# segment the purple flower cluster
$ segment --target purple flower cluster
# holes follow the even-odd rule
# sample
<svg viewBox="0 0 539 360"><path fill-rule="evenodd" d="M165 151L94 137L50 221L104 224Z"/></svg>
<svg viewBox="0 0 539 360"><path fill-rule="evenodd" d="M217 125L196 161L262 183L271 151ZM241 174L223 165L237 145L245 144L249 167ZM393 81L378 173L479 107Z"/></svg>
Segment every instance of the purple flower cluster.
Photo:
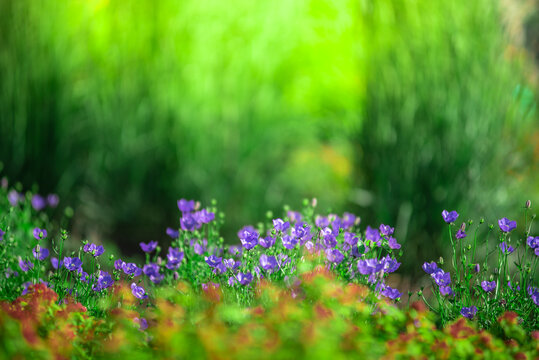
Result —
<svg viewBox="0 0 539 360"><path fill-rule="evenodd" d="M481 284L482 289L486 292L491 292L495 290L496 288L496 282L494 281L482 281Z"/></svg>
<svg viewBox="0 0 539 360"><path fill-rule="evenodd" d="M527 244L534 252L536 256L539 256L539 236L534 237L530 236L527 239Z"/></svg>
<svg viewBox="0 0 539 360"><path fill-rule="evenodd" d="M204 224L209 223L215 219L215 214L205 209L199 211L195 211L196 207L194 200L190 200L180 199L177 203L179 209L182 213L182 217L180 219L180 225L182 230L187 231L193 231L198 229ZM173 234L168 235L175 235L175 233L171 233Z"/></svg>
<svg viewBox="0 0 539 360"><path fill-rule="evenodd" d="M92 289L97 292L101 291L113 285L114 281L109 273L101 270L97 279L97 283L92 286Z"/></svg>
<svg viewBox="0 0 539 360"><path fill-rule="evenodd" d="M442 216L444 221L449 224L455 222L459 215L456 211L452 211L448 212L447 210L443 210L442 212Z"/></svg>
<svg viewBox="0 0 539 360"><path fill-rule="evenodd" d="M513 247L509 245L504 241L505 242L500 243L500 245L499 246L503 254L510 254L514 252L514 248Z"/></svg>
<svg viewBox="0 0 539 360"><path fill-rule="evenodd" d="M477 307L475 306L471 306L469 307L462 307L460 313L462 316L471 320L472 320L477 313Z"/></svg>
<svg viewBox="0 0 539 360"><path fill-rule="evenodd" d="M151 241L148 243L140 242L139 244L142 250L146 253L150 253L154 251L157 247L158 245L157 241Z"/></svg>
<svg viewBox="0 0 539 360"><path fill-rule="evenodd" d="M440 293L444 296L452 296L455 294L450 286L451 280L450 273L446 272L439 268L435 262L426 262L421 266L425 272L430 275L436 284L439 288Z"/></svg>
<svg viewBox="0 0 539 360"><path fill-rule="evenodd" d="M47 206L53 208L57 207L59 203L59 199L58 195L54 194L50 194L45 198L38 194L36 194L32 196L31 203L32 207L37 211L41 211L42 210ZM11 202L13 201L9 200L13 207L14 206L16 205L16 201ZM19 201L21 201L20 198Z"/></svg>
<svg viewBox="0 0 539 360"><path fill-rule="evenodd" d="M38 245L33 249L33 257L41 261L46 259L49 255L49 250L45 248L43 248Z"/></svg>
<svg viewBox="0 0 539 360"><path fill-rule="evenodd" d="M145 291L143 287L139 286L136 285L136 283L132 283L131 286L132 294L137 298L143 300L141 299L146 299L148 296Z"/></svg>
<svg viewBox="0 0 539 360"><path fill-rule="evenodd" d="M86 253L88 253L94 256L95 257L97 257L103 254L105 250L103 246L101 245L98 246L98 245L91 243L92 244L88 244L84 245L83 250Z"/></svg>

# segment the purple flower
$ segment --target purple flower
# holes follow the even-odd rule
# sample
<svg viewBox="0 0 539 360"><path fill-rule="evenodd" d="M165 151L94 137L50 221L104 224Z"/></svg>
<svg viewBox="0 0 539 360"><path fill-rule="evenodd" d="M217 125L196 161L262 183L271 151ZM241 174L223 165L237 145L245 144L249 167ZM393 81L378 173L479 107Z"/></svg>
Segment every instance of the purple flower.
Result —
<svg viewBox="0 0 539 360"><path fill-rule="evenodd" d="M391 236L390 236L388 240L388 244L389 248L394 249L400 249L401 247L401 246L397 241L396 239Z"/></svg>
<svg viewBox="0 0 539 360"><path fill-rule="evenodd" d="M479 264L475 264L474 269L475 272L478 273L480 272L480 266Z"/></svg>
<svg viewBox="0 0 539 360"><path fill-rule="evenodd" d="M500 243L499 246L503 254L511 254L514 250L514 248L513 247L509 245L504 241L505 242Z"/></svg>
<svg viewBox="0 0 539 360"><path fill-rule="evenodd" d="M284 266L291 261L287 255L280 253L277 256L277 262L279 267Z"/></svg>
<svg viewBox="0 0 539 360"><path fill-rule="evenodd" d="M175 229L168 227L166 229L166 234L173 239L177 239L179 236L179 231Z"/></svg>
<svg viewBox="0 0 539 360"><path fill-rule="evenodd" d="M499 227L502 231L507 233L511 231L516 228L517 224L516 221L512 221L504 217L504 218L498 220L498 223Z"/></svg>
<svg viewBox="0 0 539 360"><path fill-rule="evenodd" d="M92 290L96 291L97 292L105 289L113 285L114 281L109 273L101 270L97 280L97 283L92 286Z"/></svg>
<svg viewBox="0 0 539 360"><path fill-rule="evenodd" d="M228 248L228 252L232 255L238 255L242 253L243 249L243 247L239 245L230 245Z"/></svg>
<svg viewBox="0 0 539 360"><path fill-rule="evenodd" d="M260 237L258 241L259 245L265 248L269 248L273 246L275 243L275 238L271 237L272 236L268 236L265 238Z"/></svg>
<svg viewBox="0 0 539 360"><path fill-rule="evenodd" d="M440 286L448 286L451 282L450 274L449 272L445 272L441 270L431 274L431 276L434 280L437 285Z"/></svg>
<svg viewBox="0 0 539 360"><path fill-rule="evenodd" d="M394 228L393 228L388 225L381 224L379 228L379 230L382 235L389 236L393 234L394 232Z"/></svg>
<svg viewBox="0 0 539 360"><path fill-rule="evenodd" d="M514 291L517 290L515 291L520 291L520 286L518 285L515 287L517 288L513 288L510 280L509 282L508 280L508 284L507 284L510 289Z"/></svg>
<svg viewBox="0 0 539 360"><path fill-rule="evenodd" d="M366 239L374 242L377 243L378 247L380 244L380 234L378 229L372 228L369 226L368 225L365 234Z"/></svg>
<svg viewBox="0 0 539 360"><path fill-rule="evenodd" d="M392 258L388 255L385 256L387 257L382 258L381 262L383 266L382 270L386 273L392 273L394 272L400 267L401 263L396 261L398 260Z"/></svg>
<svg viewBox="0 0 539 360"><path fill-rule="evenodd" d="M47 205L52 208L56 208L58 206L59 202L59 198L57 194L49 194L47 197Z"/></svg>
<svg viewBox="0 0 539 360"><path fill-rule="evenodd" d="M193 246L193 251L198 255L203 255L205 251L205 247L200 244L197 241Z"/></svg>
<svg viewBox="0 0 539 360"><path fill-rule="evenodd" d="M394 289L388 286L384 286L386 287L380 292L382 295L391 299L394 300L401 297L403 295L396 289Z"/></svg>
<svg viewBox="0 0 539 360"><path fill-rule="evenodd" d="M3 241L3 236L4 238L5 233L1 228L0 231L0 241Z"/></svg>
<svg viewBox="0 0 539 360"><path fill-rule="evenodd" d="M535 248L534 252L536 256L539 256L539 247L537 248Z"/></svg>
<svg viewBox="0 0 539 360"><path fill-rule="evenodd" d="M215 267L222 263L222 258L214 255L212 255L208 257L206 255L205 259L206 263L211 267Z"/></svg>
<svg viewBox="0 0 539 360"><path fill-rule="evenodd" d="M202 210L195 213L194 216L199 224L205 224L209 223L215 219L215 214L212 212L207 211L206 209L202 209Z"/></svg>
<svg viewBox="0 0 539 360"><path fill-rule="evenodd" d="M28 261L24 261L21 259L19 259L19 265L20 269L24 272L26 272L34 267L34 265L32 262Z"/></svg>
<svg viewBox="0 0 539 360"><path fill-rule="evenodd" d="M315 224L317 227L324 228L329 226L330 222L328 218L323 216L317 215L315 219Z"/></svg>
<svg viewBox="0 0 539 360"><path fill-rule="evenodd" d="M233 258L229 258L231 259L225 259L222 261L226 268L231 269L235 266L236 262Z"/></svg>
<svg viewBox="0 0 539 360"><path fill-rule="evenodd" d="M33 235L36 240L40 240L46 238L47 236L48 235L46 230L44 229L34 228L33 233Z"/></svg>
<svg viewBox="0 0 539 360"><path fill-rule="evenodd" d="M342 220L342 224L343 228L348 229L349 229L355 224L357 217L353 214L345 212L343 215Z"/></svg>
<svg viewBox="0 0 539 360"><path fill-rule="evenodd" d="M253 279L253 277L251 273L250 272L244 273L240 272L237 276L237 279L240 284L245 286L249 284Z"/></svg>
<svg viewBox="0 0 539 360"><path fill-rule="evenodd" d="M454 293L451 287L447 286L440 286L439 289L440 293L444 296L454 296Z"/></svg>
<svg viewBox="0 0 539 360"><path fill-rule="evenodd" d="M284 235L282 238L282 243L285 248L289 250L291 250L295 248L299 241L298 239L292 236L288 235Z"/></svg>
<svg viewBox="0 0 539 360"><path fill-rule="evenodd" d="M176 248L169 247L169 250L167 255L167 259L168 261L166 265L167 268L172 270L173 269L178 269L184 257L184 252L183 252Z"/></svg>
<svg viewBox="0 0 539 360"><path fill-rule="evenodd" d="M64 257L63 262L65 268L71 271L77 271L82 265L82 261L77 257L72 257L74 258L68 257Z"/></svg>
<svg viewBox="0 0 539 360"><path fill-rule="evenodd" d="M539 306L539 289L538 289L535 287L528 286L527 291L528 289L528 294L529 294L532 300L536 306Z"/></svg>
<svg viewBox="0 0 539 360"><path fill-rule="evenodd" d="M535 249L539 248L539 236L534 237L530 236L527 239L527 244L531 249Z"/></svg>
<svg viewBox="0 0 539 360"><path fill-rule="evenodd" d="M255 247L258 243L259 235L252 226L246 226L238 232L238 236L243 246L246 250L249 250Z"/></svg>
<svg viewBox="0 0 539 360"><path fill-rule="evenodd" d="M344 255L337 249L329 249L325 251L326 255L326 257L330 262L335 263L337 264L342 262L344 258Z"/></svg>
<svg viewBox="0 0 539 360"><path fill-rule="evenodd" d="M201 227L201 223L198 222L196 217L191 213L183 213L183 214L180 220L181 229L185 231L193 231Z"/></svg>
<svg viewBox="0 0 539 360"><path fill-rule="evenodd" d="M422 267L424 271L428 274L432 274L439 271L443 271L442 270L438 268L437 264L434 262L429 262L431 263L425 262Z"/></svg>
<svg viewBox="0 0 539 360"><path fill-rule="evenodd" d="M278 219L274 219L273 222L274 229L279 232L286 232L290 226L290 224L288 221L286 222L283 220L279 218Z"/></svg>
<svg viewBox="0 0 539 360"><path fill-rule="evenodd" d="M146 299L148 296L145 291L143 287L139 286L136 285L136 283L132 283L131 286L132 294L137 298L143 300L141 299Z"/></svg>
<svg viewBox="0 0 539 360"><path fill-rule="evenodd" d="M134 263L123 263L122 265L122 269L124 273L128 275L132 275L135 277L140 276L142 273L142 269L141 269Z"/></svg>
<svg viewBox="0 0 539 360"><path fill-rule="evenodd" d="M291 231L291 235L297 239L300 240L301 244L311 239L312 235L311 236L310 231L311 227L306 223L300 222L298 222Z"/></svg>
<svg viewBox="0 0 539 360"><path fill-rule="evenodd" d="M193 211L195 208L195 204L194 200L189 200L181 199L177 201L177 205L179 209L182 213L187 213Z"/></svg>
<svg viewBox="0 0 539 360"><path fill-rule="evenodd" d="M458 238L459 240L464 238L468 235L461 229L459 229L456 234L455 236L457 240Z"/></svg>
<svg viewBox="0 0 539 360"><path fill-rule="evenodd" d="M125 263L123 260L119 259L117 259L114 263L114 268L117 270L123 270L123 265L124 267Z"/></svg>
<svg viewBox="0 0 539 360"><path fill-rule="evenodd" d="M28 293L28 289L31 284L32 286L32 282L31 281L27 281L29 282L26 282L22 284L23 288L21 295L23 295L23 296L27 294Z"/></svg>
<svg viewBox="0 0 539 360"><path fill-rule="evenodd" d="M32 196L31 203L32 207L37 211L41 211L46 205L46 201L41 195L37 194L36 194Z"/></svg>
<svg viewBox="0 0 539 360"><path fill-rule="evenodd" d="M299 212L293 211L288 211L287 213L287 217L291 220L290 221L294 223L302 221L302 216Z"/></svg>
<svg viewBox="0 0 539 360"><path fill-rule="evenodd" d="M92 243L93 244L87 244L83 247L83 251L87 253L89 253L95 257L97 257L104 253L104 247L100 245L98 246Z"/></svg>
<svg viewBox="0 0 539 360"><path fill-rule="evenodd" d="M148 324L146 319L144 318L139 318L137 317L133 319L135 323L139 325L139 329L140 331L144 331L148 328Z"/></svg>
<svg viewBox="0 0 539 360"><path fill-rule="evenodd" d="M149 277L150 281L151 281L155 284L159 283L164 279L164 275L159 273L160 268L158 264L154 263L152 263L144 265L143 269L143 273L147 276Z"/></svg>
<svg viewBox="0 0 539 360"><path fill-rule="evenodd" d="M144 252L149 253L153 252L157 247L158 246L158 242L156 241L151 241L148 243L140 242L139 245Z"/></svg>
<svg viewBox="0 0 539 360"><path fill-rule="evenodd" d="M447 210L443 210L442 212L442 216L445 222L449 224L449 223L453 223L459 216L459 214L455 211L448 212Z"/></svg>
<svg viewBox="0 0 539 360"><path fill-rule="evenodd" d="M230 278L229 276L228 282L229 286L232 286L236 284L237 282L237 281L232 275Z"/></svg>
<svg viewBox="0 0 539 360"><path fill-rule="evenodd" d="M344 235L344 243L349 245L352 247L355 245L357 245L359 241L359 239L356 235L356 234L348 232L345 232Z"/></svg>
<svg viewBox="0 0 539 360"><path fill-rule="evenodd" d="M58 258L55 257L51 257L50 262L51 260L51 264L54 269L58 269L59 265L59 263Z"/></svg>
<svg viewBox="0 0 539 360"><path fill-rule="evenodd" d="M275 269L277 266L277 261L275 257L273 256L269 256L265 254L261 254L259 261L261 267L267 271L271 271Z"/></svg>
<svg viewBox="0 0 539 360"><path fill-rule="evenodd" d="M477 312L477 308L474 306L470 306L472 307L462 307L460 314L466 318L472 320L474 316L475 316Z"/></svg>
<svg viewBox="0 0 539 360"><path fill-rule="evenodd" d="M11 190L8 194L8 201L10 202L11 206L15 207L19 202L20 200L21 202L22 196L15 190Z"/></svg>
<svg viewBox="0 0 539 360"><path fill-rule="evenodd" d="M357 265L358 269L359 272L364 275L368 275L371 274L376 273L383 269L385 263L381 262L380 261L379 263L377 259L368 259L364 260L359 260Z"/></svg>
<svg viewBox="0 0 539 360"><path fill-rule="evenodd" d="M490 281L482 281L481 284L482 289L486 292L491 292L495 290L496 288L496 282L494 281L488 282Z"/></svg>
<svg viewBox="0 0 539 360"><path fill-rule="evenodd" d="M210 283L202 283L201 286L204 291L206 291L210 289L210 287L212 287L216 289L220 287L220 284L212 282L208 282Z"/></svg>
<svg viewBox="0 0 539 360"><path fill-rule="evenodd" d="M33 253L34 257L35 258L41 261L45 259L49 256L49 250L45 248L43 248L38 245L33 249Z"/></svg>

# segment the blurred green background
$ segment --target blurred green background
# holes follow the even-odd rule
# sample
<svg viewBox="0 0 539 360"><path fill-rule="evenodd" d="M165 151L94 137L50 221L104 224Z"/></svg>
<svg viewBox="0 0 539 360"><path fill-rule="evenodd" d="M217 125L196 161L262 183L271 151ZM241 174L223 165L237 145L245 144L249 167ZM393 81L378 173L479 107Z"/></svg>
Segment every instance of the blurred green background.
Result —
<svg viewBox="0 0 539 360"><path fill-rule="evenodd" d="M73 235L91 239L112 239L125 251L133 250L139 241L166 239L164 228L178 224L177 198L198 198L205 205L214 197L226 214L225 238L234 243L240 226L262 220L268 209L278 214L285 203L298 208L304 197L317 197L320 211L351 211L361 216L364 224L393 223L399 241L405 244L404 271L417 272L419 262L440 256L448 247L441 238L441 210L459 209L466 217L516 217L527 198L539 204L539 132L537 108L538 2L521 0L468 0L438 1L394 0L233 0L229 1L25 0L0 0L0 160L9 179L20 181L26 189L37 183L41 193L58 192L64 205L74 206Z"/></svg>

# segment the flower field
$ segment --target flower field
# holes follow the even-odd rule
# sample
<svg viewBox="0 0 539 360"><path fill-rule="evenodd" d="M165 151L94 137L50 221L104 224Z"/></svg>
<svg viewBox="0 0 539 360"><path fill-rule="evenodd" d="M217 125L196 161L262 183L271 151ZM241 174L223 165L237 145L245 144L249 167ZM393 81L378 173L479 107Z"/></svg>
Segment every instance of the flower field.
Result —
<svg viewBox="0 0 539 360"><path fill-rule="evenodd" d="M421 265L431 285L415 292L390 286L392 274L399 272L400 260L408 252L390 225L365 225L357 215L317 215L316 200L305 202L302 211L287 210L278 218L269 213L261 223L239 229L237 243L229 246L218 233L225 219L213 203L208 206L184 198L177 202L179 223L165 230L169 239L139 243L145 261L138 263L110 254L106 246L86 241L76 245L67 232L48 220L47 209L58 207L59 199L54 195L42 196L10 189L6 180L0 190L0 356L7 359L102 359L111 358L148 359L206 358L217 359L363 358L370 359L416 358L449 359L478 358L507 359L535 359L539 357L539 292L536 272L539 255L539 237L534 232L530 201L524 207L525 224L503 217L494 225L483 220L457 223L460 216L456 211L442 211L439 226L447 226L447 243L453 250L452 260L426 261Z"/></svg>

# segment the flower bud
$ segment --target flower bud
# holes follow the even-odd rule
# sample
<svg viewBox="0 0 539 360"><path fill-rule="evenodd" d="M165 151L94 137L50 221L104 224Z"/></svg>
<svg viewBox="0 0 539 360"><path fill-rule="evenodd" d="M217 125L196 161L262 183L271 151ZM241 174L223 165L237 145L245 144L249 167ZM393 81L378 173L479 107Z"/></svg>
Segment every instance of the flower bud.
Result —
<svg viewBox="0 0 539 360"><path fill-rule="evenodd" d="M460 227L460 230L465 231L466 227L466 224L463 222Z"/></svg>
<svg viewBox="0 0 539 360"><path fill-rule="evenodd" d="M114 256L112 253L109 257L109 259L111 262L114 258Z"/></svg>
<svg viewBox="0 0 539 360"><path fill-rule="evenodd" d="M480 219L480 224L483 224L485 221L485 219L483 218Z"/></svg>
<svg viewBox="0 0 539 360"><path fill-rule="evenodd" d="M439 260L439 264L442 265L444 264L444 260L443 257L440 257Z"/></svg>
<svg viewBox="0 0 539 360"><path fill-rule="evenodd" d="M531 200L527 200L525 206L526 210L527 209L531 208Z"/></svg>
<svg viewBox="0 0 539 360"><path fill-rule="evenodd" d="M313 198L311 204L313 208L317 206L317 198Z"/></svg>

